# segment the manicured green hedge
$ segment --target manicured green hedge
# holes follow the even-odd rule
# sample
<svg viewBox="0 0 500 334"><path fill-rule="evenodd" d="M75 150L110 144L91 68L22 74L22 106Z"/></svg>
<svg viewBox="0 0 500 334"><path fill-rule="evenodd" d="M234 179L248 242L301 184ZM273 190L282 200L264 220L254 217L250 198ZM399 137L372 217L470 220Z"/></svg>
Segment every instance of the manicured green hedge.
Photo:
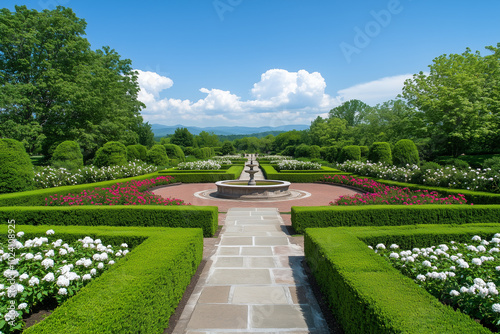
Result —
<svg viewBox="0 0 500 334"><path fill-rule="evenodd" d="M27 329L22 333L33 334L45 334L70 333L74 334L103 333L162 333L169 324L169 318L173 314L202 258L203 248L203 241L201 229L185 229L130 227L126 228L110 227L94 227L84 230L80 227L46 226L26 226L16 225L16 229L30 235L36 232L43 233L49 228L54 229L57 237L70 236L74 239L81 238L87 235L104 240L114 239L129 243L139 239L145 240L133 249L126 257L120 260L101 276L90 283L56 309L51 315L41 322Z"/></svg>
<svg viewBox="0 0 500 334"><path fill-rule="evenodd" d="M425 236L454 237L458 235L491 234L499 232L500 224L481 225L441 226L432 225L408 226L390 228L386 227L314 228L306 230L305 241L305 256L312 273L326 298L332 311L346 333L468 333L492 333L464 314L444 305L410 279L395 269L384 259L373 252L361 239L370 237L371 232L377 232L379 237L383 234L393 241L390 237L394 234L398 234L398 241L403 234L407 240L413 240L413 244L419 244L418 240L429 241ZM424 246L432 246L428 243Z"/></svg>
<svg viewBox="0 0 500 334"><path fill-rule="evenodd" d="M266 164L260 164L260 168L262 169L263 173L267 179L274 180L280 180L298 183L308 183L320 181L324 175L350 175L350 173L341 172L337 170L332 168L332 171L320 171L322 170L314 171L284 171L278 172L272 165ZM323 168L329 168L328 166Z"/></svg>
<svg viewBox="0 0 500 334"><path fill-rule="evenodd" d="M0 195L0 206L36 206L45 205L45 198L52 194L65 195L72 193L79 193L85 190L91 190L97 187L106 187L118 183L122 183L134 180L141 180L154 178L160 175L156 172L154 173L126 178L79 185L56 187L43 189Z"/></svg>
<svg viewBox="0 0 500 334"><path fill-rule="evenodd" d="M35 225L69 225L92 226L128 226L201 228L205 237L212 237L218 228L218 208L214 206L152 206L75 206L47 207L43 206L33 207L0 207L0 221L5 223L9 219L14 219L18 224Z"/></svg>
<svg viewBox="0 0 500 334"><path fill-rule="evenodd" d="M439 205L430 204L428 205L417 205L413 206L397 205L342 206L291 207L291 214L292 225L297 233L304 233L305 229L311 227L367 226L388 226L422 224L455 224L500 222L500 205Z"/></svg>
<svg viewBox="0 0 500 334"><path fill-rule="evenodd" d="M178 171L174 169L169 169L157 172L161 175L169 175L174 177L176 181L187 183L193 183L214 182L224 180L231 180L238 179L244 168L244 165L233 165L226 170L218 171Z"/></svg>

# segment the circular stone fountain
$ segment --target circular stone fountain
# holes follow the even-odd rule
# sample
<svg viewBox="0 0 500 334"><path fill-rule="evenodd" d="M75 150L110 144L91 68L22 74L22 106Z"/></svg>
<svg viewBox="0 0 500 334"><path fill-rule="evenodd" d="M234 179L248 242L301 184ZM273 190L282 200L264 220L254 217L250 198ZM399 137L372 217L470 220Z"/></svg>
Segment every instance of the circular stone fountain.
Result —
<svg viewBox="0 0 500 334"><path fill-rule="evenodd" d="M239 180L229 180L216 182L217 190L213 195L220 198L235 199L256 200L282 198L290 196L292 194L289 190L290 182L277 180L262 180L256 181L254 178L254 174L258 173L258 170L252 169L258 165L253 163L253 156L251 156L250 164L245 164L250 169L244 171L250 175L250 180L247 182Z"/></svg>

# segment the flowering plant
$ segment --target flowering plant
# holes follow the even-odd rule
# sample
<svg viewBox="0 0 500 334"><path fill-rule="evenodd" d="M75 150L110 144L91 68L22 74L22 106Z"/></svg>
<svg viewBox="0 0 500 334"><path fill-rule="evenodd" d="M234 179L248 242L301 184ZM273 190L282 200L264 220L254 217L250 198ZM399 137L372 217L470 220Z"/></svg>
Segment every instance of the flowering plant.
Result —
<svg viewBox="0 0 500 334"><path fill-rule="evenodd" d="M452 166L448 166L436 169L422 169L416 165L407 165L404 167L398 167L381 163L377 163L354 161L347 161L341 164L337 164L336 168L348 172L355 173L359 175L368 176L401 182L410 182L432 186L436 186L450 188L494 192L500 192L500 171L489 168L483 169L474 169L470 167L464 170L459 169Z"/></svg>
<svg viewBox="0 0 500 334"><path fill-rule="evenodd" d="M361 179L350 176L342 175L335 175L333 176L324 176L322 180L324 182L349 185L367 191L366 193L349 196L341 196L336 200L330 203L330 205L362 205L375 204L408 205L431 204L466 204L467 202L463 194L454 195L450 195L446 197L441 197L436 191L418 190L411 190L408 188L404 188L392 186L391 187L377 182L371 179Z"/></svg>
<svg viewBox="0 0 500 334"><path fill-rule="evenodd" d="M74 185L98 182L142 175L152 173L159 169L155 166L137 160L128 163L127 165L117 166L111 166L98 168L94 166L87 166L79 169L73 173L64 168L42 167L38 167L34 177L35 187L39 189L69 185Z"/></svg>
<svg viewBox="0 0 500 334"><path fill-rule="evenodd" d="M182 170L219 170L221 167L221 162L210 160L205 161L187 162L179 163L177 169Z"/></svg>
<svg viewBox="0 0 500 334"><path fill-rule="evenodd" d="M458 243L453 241L436 246L401 251L396 243L386 248L385 244L379 244L374 247L370 246L377 253L389 260L392 265L444 303L458 308L463 312L480 321L495 331L500 331L500 299L497 287L500 268L498 264L500 257L500 234L496 233L492 238L483 240L480 236L474 236L470 243Z"/></svg>
<svg viewBox="0 0 500 334"><path fill-rule="evenodd" d="M106 188L96 188L90 191L85 190L78 194L59 195L55 194L45 198L45 206L63 206L86 205L186 205L183 200L175 199L167 199L144 190L153 187L172 183L174 179L172 176L159 176L158 178L138 181L134 180L124 183L118 183Z"/></svg>
<svg viewBox="0 0 500 334"><path fill-rule="evenodd" d="M6 245L0 243L0 307L0 317L5 321L0 321L0 330L4 333L11 333L22 328L23 324L21 320L23 316L29 314L34 307L52 298L60 304L73 295L92 280L98 277L118 260L129 252L127 243L123 243L119 246L105 245L98 239L94 240L88 236L68 244L61 239L51 241L55 232L49 229L44 236L23 241L24 233L19 231L13 243ZM12 245L20 255L12 259L8 245ZM16 309L7 309L13 300ZM15 323L14 327L9 325L10 321ZM15 269L10 269L11 263Z"/></svg>
<svg viewBox="0 0 500 334"><path fill-rule="evenodd" d="M272 162L270 163L276 163L277 165L277 169L281 171L282 170L317 170L321 169L321 164L308 161L288 160L280 160L282 161Z"/></svg>

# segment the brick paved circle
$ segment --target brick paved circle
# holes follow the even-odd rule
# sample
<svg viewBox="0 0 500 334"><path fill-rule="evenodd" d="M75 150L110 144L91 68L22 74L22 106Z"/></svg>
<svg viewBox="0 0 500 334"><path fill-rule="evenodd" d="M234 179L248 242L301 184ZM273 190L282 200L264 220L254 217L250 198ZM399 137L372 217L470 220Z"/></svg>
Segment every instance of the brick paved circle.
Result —
<svg viewBox="0 0 500 334"><path fill-rule="evenodd" d="M306 191L312 195L308 197L286 201L234 201L211 199L204 199L196 197L195 193L202 191L213 189L215 191L216 187L215 184L207 183L196 183L194 184L183 184L158 188L152 192L165 198L175 198L184 200L185 202L200 206L218 206L220 212L227 212L228 208L239 207L257 207L262 208L273 207L277 207L280 212L289 212L292 206L325 206L342 195L347 196L361 193L349 188L333 185L317 183L292 183L290 190Z"/></svg>

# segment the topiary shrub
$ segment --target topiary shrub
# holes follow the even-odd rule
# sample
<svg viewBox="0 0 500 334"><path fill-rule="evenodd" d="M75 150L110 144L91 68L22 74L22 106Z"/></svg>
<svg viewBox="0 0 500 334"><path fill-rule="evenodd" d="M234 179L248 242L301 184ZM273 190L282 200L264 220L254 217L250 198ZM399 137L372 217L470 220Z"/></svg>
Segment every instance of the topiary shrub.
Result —
<svg viewBox="0 0 500 334"><path fill-rule="evenodd" d="M127 148L127 159L128 161L141 160L140 158L140 154L136 146L137 145L129 145L125 148Z"/></svg>
<svg viewBox="0 0 500 334"><path fill-rule="evenodd" d="M164 144L163 146L165 147L167 156L171 158L172 159L176 159L180 161L178 162L182 162L185 161L185 155L180 146L173 144Z"/></svg>
<svg viewBox="0 0 500 334"><path fill-rule="evenodd" d="M441 169L442 167L441 165L435 162L425 162L420 168L420 170L424 171L425 170L432 170L434 171L438 169Z"/></svg>
<svg viewBox="0 0 500 334"><path fill-rule="evenodd" d="M408 165L406 164L413 165L419 165L420 160L417 146L415 144L412 140L408 139L400 139L395 145L392 153L394 166L395 165L400 167Z"/></svg>
<svg viewBox="0 0 500 334"><path fill-rule="evenodd" d="M281 153L282 156L293 156L295 151L295 146L287 146Z"/></svg>
<svg viewBox="0 0 500 334"><path fill-rule="evenodd" d="M320 151L320 147L317 145L311 145L310 148L310 157L313 159L319 159L321 156Z"/></svg>
<svg viewBox="0 0 500 334"><path fill-rule="evenodd" d="M203 151L199 148L194 148L192 153L193 153L194 156L198 159L203 159Z"/></svg>
<svg viewBox="0 0 500 334"><path fill-rule="evenodd" d="M118 165L125 165L127 162L127 150L124 144L120 142L112 141L107 143L97 151L94 160L94 164L98 167Z"/></svg>
<svg viewBox="0 0 500 334"><path fill-rule="evenodd" d="M335 161L336 161L338 154L338 147L336 146L328 146L330 147L326 147L326 160L331 163Z"/></svg>
<svg viewBox="0 0 500 334"><path fill-rule="evenodd" d="M165 147L162 145L158 144L153 146L152 147L147 153L147 162L153 165L163 167L168 165L168 156L167 156Z"/></svg>
<svg viewBox="0 0 500 334"><path fill-rule="evenodd" d="M355 161L359 161L361 158L361 151L359 146L355 145L350 145L342 147L341 151L339 155L339 162L344 162L348 160Z"/></svg>
<svg viewBox="0 0 500 334"><path fill-rule="evenodd" d="M32 163L29 156L26 152L24 146L19 142L13 139L0 139L0 193L9 193L30 190L33 188L34 172Z"/></svg>
<svg viewBox="0 0 500 334"><path fill-rule="evenodd" d="M190 156L194 155L194 148L192 147L184 147L182 148L185 155L186 156Z"/></svg>
<svg viewBox="0 0 500 334"><path fill-rule="evenodd" d="M311 148L309 145L303 144L299 144L295 149L293 156L297 158L302 157L307 157L305 158L311 157Z"/></svg>
<svg viewBox="0 0 500 334"><path fill-rule="evenodd" d="M359 146L360 148L361 153L361 157L367 158L368 156L369 151L369 147L367 146Z"/></svg>
<svg viewBox="0 0 500 334"><path fill-rule="evenodd" d="M385 164L391 165L392 163L392 158L391 149L389 143L385 142L376 142L374 143L373 143L369 150L368 159L372 162L381 162Z"/></svg>
<svg viewBox="0 0 500 334"><path fill-rule="evenodd" d="M64 141L57 146L52 156L51 165L56 168L65 168L71 171L74 171L82 167L83 167L83 155L81 151L80 147L78 143L74 141Z"/></svg>

